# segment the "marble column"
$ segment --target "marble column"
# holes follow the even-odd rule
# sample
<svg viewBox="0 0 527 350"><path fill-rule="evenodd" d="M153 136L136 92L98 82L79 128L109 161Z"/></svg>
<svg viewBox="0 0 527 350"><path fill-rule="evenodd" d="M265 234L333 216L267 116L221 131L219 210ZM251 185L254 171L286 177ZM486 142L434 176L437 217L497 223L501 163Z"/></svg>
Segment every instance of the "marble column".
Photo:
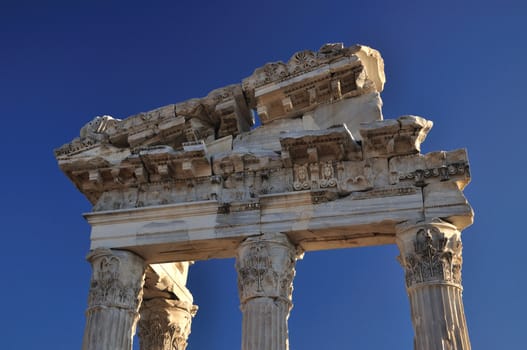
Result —
<svg viewBox="0 0 527 350"><path fill-rule="evenodd" d="M289 349L287 321L292 307L292 294L296 260L302 256L298 254L296 247L292 245L285 234L277 233L248 238L239 246L236 262L236 267L238 275L238 287L243 317L242 324L242 350L285 350Z"/></svg>
<svg viewBox="0 0 527 350"><path fill-rule="evenodd" d="M140 311L141 315L139 323L139 328L140 350L185 350L187 346L187 341L191 331L191 325L192 319L196 313L197 307L187 302L173 299L156 298L144 301Z"/></svg>
<svg viewBox="0 0 527 350"><path fill-rule="evenodd" d="M466 323L462 298L461 272L462 262L462 251L461 234L454 225L438 219L427 221L401 224L397 226L396 241L400 251L399 261L405 270L407 292L409 296L414 333L414 350L467 350L471 349Z"/></svg>
<svg viewBox="0 0 527 350"><path fill-rule="evenodd" d="M92 275L86 317L86 324L83 341L83 350L131 350L133 337L137 321L139 316L138 312L142 297L142 288L144 280L145 263L142 258L130 252L120 250L96 249L88 254L87 259L92 264Z"/></svg>

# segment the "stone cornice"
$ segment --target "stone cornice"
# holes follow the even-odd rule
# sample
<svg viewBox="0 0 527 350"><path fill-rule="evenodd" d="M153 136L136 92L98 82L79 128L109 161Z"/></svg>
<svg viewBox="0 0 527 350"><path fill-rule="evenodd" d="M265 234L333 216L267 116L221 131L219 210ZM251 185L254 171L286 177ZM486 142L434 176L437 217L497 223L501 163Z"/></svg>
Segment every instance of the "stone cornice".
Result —
<svg viewBox="0 0 527 350"><path fill-rule="evenodd" d="M468 163L465 151L441 152L423 156L419 155L420 145L432 123L420 117L406 116L395 120L386 120L364 125L362 143L357 142L350 133L345 125L324 130L309 130L284 133L278 138L281 145L280 155L271 150L259 149L231 149L228 143L226 151L214 154L209 153L205 141L197 141L183 144L183 149L178 151L169 146L155 146L139 149L133 152L106 144L95 145L88 151L78 153L70 157L59 157L59 165L79 189L95 205L94 210L99 211L207 200L217 200L221 202L247 200L246 195L255 198L264 194L333 187L342 195L355 191L362 191L378 187L375 180L390 168L391 179L379 187L415 180L412 185L423 186L430 182L451 180L466 184L469 179ZM238 193L244 192L249 180L253 191L240 197Z"/></svg>
<svg viewBox="0 0 527 350"><path fill-rule="evenodd" d="M55 150L55 155L59 160L89 150L98 145L109 144L119 148L136 148L159 145L168 145L176 149L180 148L182 143L203 140L210 141L230 135L237 135L248 130L254 121L250 109L259 109L263 123L268 122L264 110L269 109L271 119L296 116L321 104L330 103L364 94L371 91L381 91L384 83L384 64L378 51L364 46L356 46L345 48L340 44L329 44L324 46L317 52L307 50L296 53L286 65L280 62L266 65L258 69L249 77L243 80L243 84L234 84L211 91L206 97L192 99L128 117L123 120L113 118L109 116L96 117L82 128L79 137ZM276 92L283 97L286 110L277 115L271 109L269 95L276 96ZM307 93L310 100L307 107L298 93L290 95L293 84L298 92ZM328 68L313 80L309 75L325 66ZM272 72L277 65L286 69ZM259 91L265 81L267 91ZM307 89L306 83L309 79L311 90ZM328 93L329 89L333 91L330 97L325 97ZM329 83L327 88L318 85ZM282 86L284 82L290 82L288 86ZM282 81L282 85L271 85Z"/></svg>

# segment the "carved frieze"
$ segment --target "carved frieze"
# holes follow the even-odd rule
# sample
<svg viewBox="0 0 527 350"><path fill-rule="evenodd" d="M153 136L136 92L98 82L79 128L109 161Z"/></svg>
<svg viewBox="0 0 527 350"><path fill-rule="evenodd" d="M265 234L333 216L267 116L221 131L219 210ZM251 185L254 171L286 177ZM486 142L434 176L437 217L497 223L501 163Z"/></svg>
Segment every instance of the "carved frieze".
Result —
<svg viewBox="0 0 527 350"><path fill-rule="evenodd" d="M311 188L311 182L310 177L308 171L308 165L306 164L303 164L299 165L295 165L294 170L294 177L293 188L298 191L299 190L307 190Z"/></svg>
<svg viewBox="0 0 527 350"><path fill-rule="evenodd" d="M398 259L405 270L407 289L424 283L448 283L461 286L462 246L461 240L459 234L449 235L441 231L441 228L433 225L424 225L416 231L411 246L401 249L401 255Z"/></svg>
<svg viewBox="0 0 527 350"><path fill-rule="evenodd" d="M294 164L294 176L293 189L297 191L322 188L322 189L331 188L335 188L337 185L337 178L335 174L335 164L329 160L328 162L305 164Z"/></svg>
<svg viewBox="0 0 527 350"><path fill-rule="evenodd" d="M447 166L442 166L438 168L426 169L418 169L412 172L404 174L399 174L399 181L410 180L414 180L417 186L424 186L426 179L433 178L437 178L441 181L447 181L453 176L469 174L469 169L468 164L464 163L454 163Z"/></svg>
<svg viewBox="0 0 527 350"><path fill-rule="evenodd" d="M452 181L456 183L461 190L470 182L470 169L466 152L463 148L455 151L445 152L434 152L424 155L420 155L401 157L395 157L390 160L390 182L393 184L410 182L417 186L424 186L429 183L436 182Z"/></svg>

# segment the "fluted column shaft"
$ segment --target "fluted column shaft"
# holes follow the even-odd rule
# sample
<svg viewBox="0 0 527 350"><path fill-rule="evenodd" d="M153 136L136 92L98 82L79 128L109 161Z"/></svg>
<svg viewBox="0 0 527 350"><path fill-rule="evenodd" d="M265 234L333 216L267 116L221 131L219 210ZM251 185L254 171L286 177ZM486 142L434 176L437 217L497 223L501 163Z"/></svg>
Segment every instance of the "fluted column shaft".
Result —
<svg viewBox="0 0 527 350"><path fill-rule="evenodd" d="M92 250L86 259L92 264L92 275L86 317L86 324L83 341L83 350L131 350L133 337L138 317L138 311L142 298L142 289L144 278L145 264L142 258L132 253L125 251L105 249Z"/></svg>
<svg viewBox="0 0 527 350"><path fill-rule="evenodd" d="M238 274L238 285L241 304L241 310L243 314L242 327L242 350L289 350L288 331L287 322L292 305L292 284L295 273L295 262L300 257L295 247L289 241L286 235L280 233L263 235L249 238L240 245L237 256L236 267Z"/></svg>
<svg viewBox="0 0 527 350"><path fill-rule="evenodd" d="M462 256L461 234L455 226L438 219L423 222L402 224L397 227L396 241L401 254L399 258L401 264L405 270L407 292L409 296L413 326L415 334L414 343L415 350L470 350L470 344L463 306L461 278Z"/></svg>
<svg viewBox="0 0 527 350"><path fill-rule="evenodd" d="M139 323L139 332L140 346L141 350L185 350L187 346L187 341L191 331L191 326L192 318L196 313L197 307L187 302L172 299L158 298L144 301L140 311L141 317Z"/></svg>

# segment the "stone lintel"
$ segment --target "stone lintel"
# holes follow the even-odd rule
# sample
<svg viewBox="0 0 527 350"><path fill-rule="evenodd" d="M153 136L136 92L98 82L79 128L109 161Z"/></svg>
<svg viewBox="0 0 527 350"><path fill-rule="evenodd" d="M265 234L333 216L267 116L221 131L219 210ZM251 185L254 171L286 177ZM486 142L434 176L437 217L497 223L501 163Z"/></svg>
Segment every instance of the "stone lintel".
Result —
<svg viewBox="0 0 527 350"><path fill-rule="evenodd" d="M394 243L395 224L410 220L418 220L429 212L453 222L461 228L471 223L472 211L462 194L438 196L431 201L433 208L424 207L423 191L417 188L408 193L408 189L401 188L397 190L387 190L376 196L362 197L353 194L343 198L325 197L323 191L301 191L285 194L262 195L258 202L234 204L225 208L218 201L208 201L143 208L98 212L84 215L92 227L91 237L92 249L99 247L113 247L131 250L143 256L148 263L207 259L234 256L237 245L246 238L265 232L282 232L287 234L291 241L308 251L317 250ZM457 187L443 190L460 193ZM314 198L322 199L314 206Z"/></svg>

